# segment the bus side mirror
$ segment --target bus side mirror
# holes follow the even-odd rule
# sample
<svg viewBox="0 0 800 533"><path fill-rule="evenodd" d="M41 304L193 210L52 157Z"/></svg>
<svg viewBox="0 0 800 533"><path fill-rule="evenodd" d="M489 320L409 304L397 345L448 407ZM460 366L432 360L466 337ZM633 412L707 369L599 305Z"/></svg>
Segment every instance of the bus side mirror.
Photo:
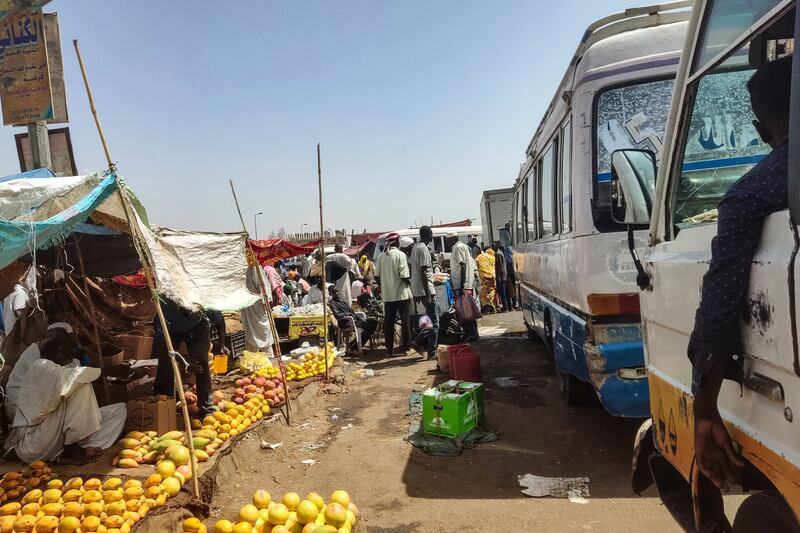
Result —
<svg viewBox="0 0 800 533"><path fill-rule="evenodd" d="M656 168L656 160L655 155L651 150L633 149L622 149L613 152L611 158L611 215L613 220L618 223L630 225L640 225L649 223L652 210L652 199L655 190Z"/></svg>

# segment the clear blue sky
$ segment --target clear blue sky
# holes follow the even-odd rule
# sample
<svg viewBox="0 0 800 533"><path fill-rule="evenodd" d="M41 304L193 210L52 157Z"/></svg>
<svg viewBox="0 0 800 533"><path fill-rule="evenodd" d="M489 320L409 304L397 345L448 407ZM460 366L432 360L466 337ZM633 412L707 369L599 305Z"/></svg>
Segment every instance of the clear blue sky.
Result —
<svg viewBox="0 0 800 533"><path fill-rule="evenodd" d="M71 130L79 173L106 167L90 113L70 39L79 38L104 129L120 170L144 202L153 223L181 229L237 231L240 227L226 180L234 178L248 225L258 210L260 237L283 227L293 233L305 222L318 229L315 145L321 141L327 228L386 230L409 226L416 220L478 218L481 190L511 186L525 149L586 26L598 18L642 2L635 0L404 1L342 0L212 2L208 1L163 1L53 0L46 9L60 13ZM21 130L5 127L0 134L0 176L19 171L13 135Z"/></svg>

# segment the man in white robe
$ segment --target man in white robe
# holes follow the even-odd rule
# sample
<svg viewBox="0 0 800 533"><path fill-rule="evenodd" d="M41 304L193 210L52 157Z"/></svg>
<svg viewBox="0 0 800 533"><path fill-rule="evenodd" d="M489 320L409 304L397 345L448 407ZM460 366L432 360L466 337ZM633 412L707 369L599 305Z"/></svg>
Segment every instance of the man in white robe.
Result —
<svg viewBox="0 0 800 533"><path fill-rule="evenodd" d="M99 368L81 367L72 359L76 346L73 337L62 328L50 329L38 346L41 357L29 362L29 368L22 379L16 401L17 407L10 434L5 445L6 450L15 452L18 458L24 462L60 459L70 462L82 463L95 459L101 451L112 446L122 433L126 422L127 410L124 402L100 408L91 385L100 375Z"/></svg>

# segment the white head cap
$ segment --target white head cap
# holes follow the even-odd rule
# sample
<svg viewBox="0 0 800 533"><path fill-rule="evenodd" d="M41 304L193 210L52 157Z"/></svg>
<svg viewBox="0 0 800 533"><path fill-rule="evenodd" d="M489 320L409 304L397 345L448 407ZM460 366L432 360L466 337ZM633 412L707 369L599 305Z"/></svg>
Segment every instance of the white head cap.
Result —
<svg viewBox="0 0 800 533"><path fill-rule="evenodd" d="M56 322L47 326L47 330L62 329L69 333L73 335L74 331L71 325L65 322Z"/></svg>

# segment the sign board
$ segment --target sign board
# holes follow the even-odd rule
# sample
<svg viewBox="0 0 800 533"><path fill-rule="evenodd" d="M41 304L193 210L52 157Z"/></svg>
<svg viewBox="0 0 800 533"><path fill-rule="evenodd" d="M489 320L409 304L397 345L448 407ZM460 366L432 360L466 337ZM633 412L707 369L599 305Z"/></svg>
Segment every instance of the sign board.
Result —
<svg viewBox="0 0 800 533"><path fill-rule="evenodd" d="M45 39L46 43L49 75L50 75L51 92L53 109L53 118L48 120L48 123L65 123L69 122L67 108L66 92L64 78L64 72L59 21L57 13L43 13Z"/></svg>
<svg viewBox="0 0 800 533"><path fill-rule="evenodd" d="M0 100L2 107L4 125L18 125L53 119L53 108L42 12L38 9L24 9L10 13L0 21Z"/></svg>
<svg viewBox="0 0 800 533"><path fill-rule="evenodd" d="M289 331L288 335L289 339L295 340L301 337L313 336L324 337L324 317L320 315L318 316L291 316L289 320Z"/></svg>
<svg viewBox="0 0 800 533"><path fill-rule="evenodd" d="M67 176L73 176L78 175L71 142L69 128L56 128L48 131L51 153L52 169L55 174L60 177ZM20 165L21 172L25 172L33 169L33 162L30 141L27 133L15 134L15 138Z"/></svg>
<svg viewBox="0 0 800 533"><path fill-rule="evenodd" d="M0 19L11 13L13 10L18 9L41 7L50 2L52 0L0 0Z"/></svg>

